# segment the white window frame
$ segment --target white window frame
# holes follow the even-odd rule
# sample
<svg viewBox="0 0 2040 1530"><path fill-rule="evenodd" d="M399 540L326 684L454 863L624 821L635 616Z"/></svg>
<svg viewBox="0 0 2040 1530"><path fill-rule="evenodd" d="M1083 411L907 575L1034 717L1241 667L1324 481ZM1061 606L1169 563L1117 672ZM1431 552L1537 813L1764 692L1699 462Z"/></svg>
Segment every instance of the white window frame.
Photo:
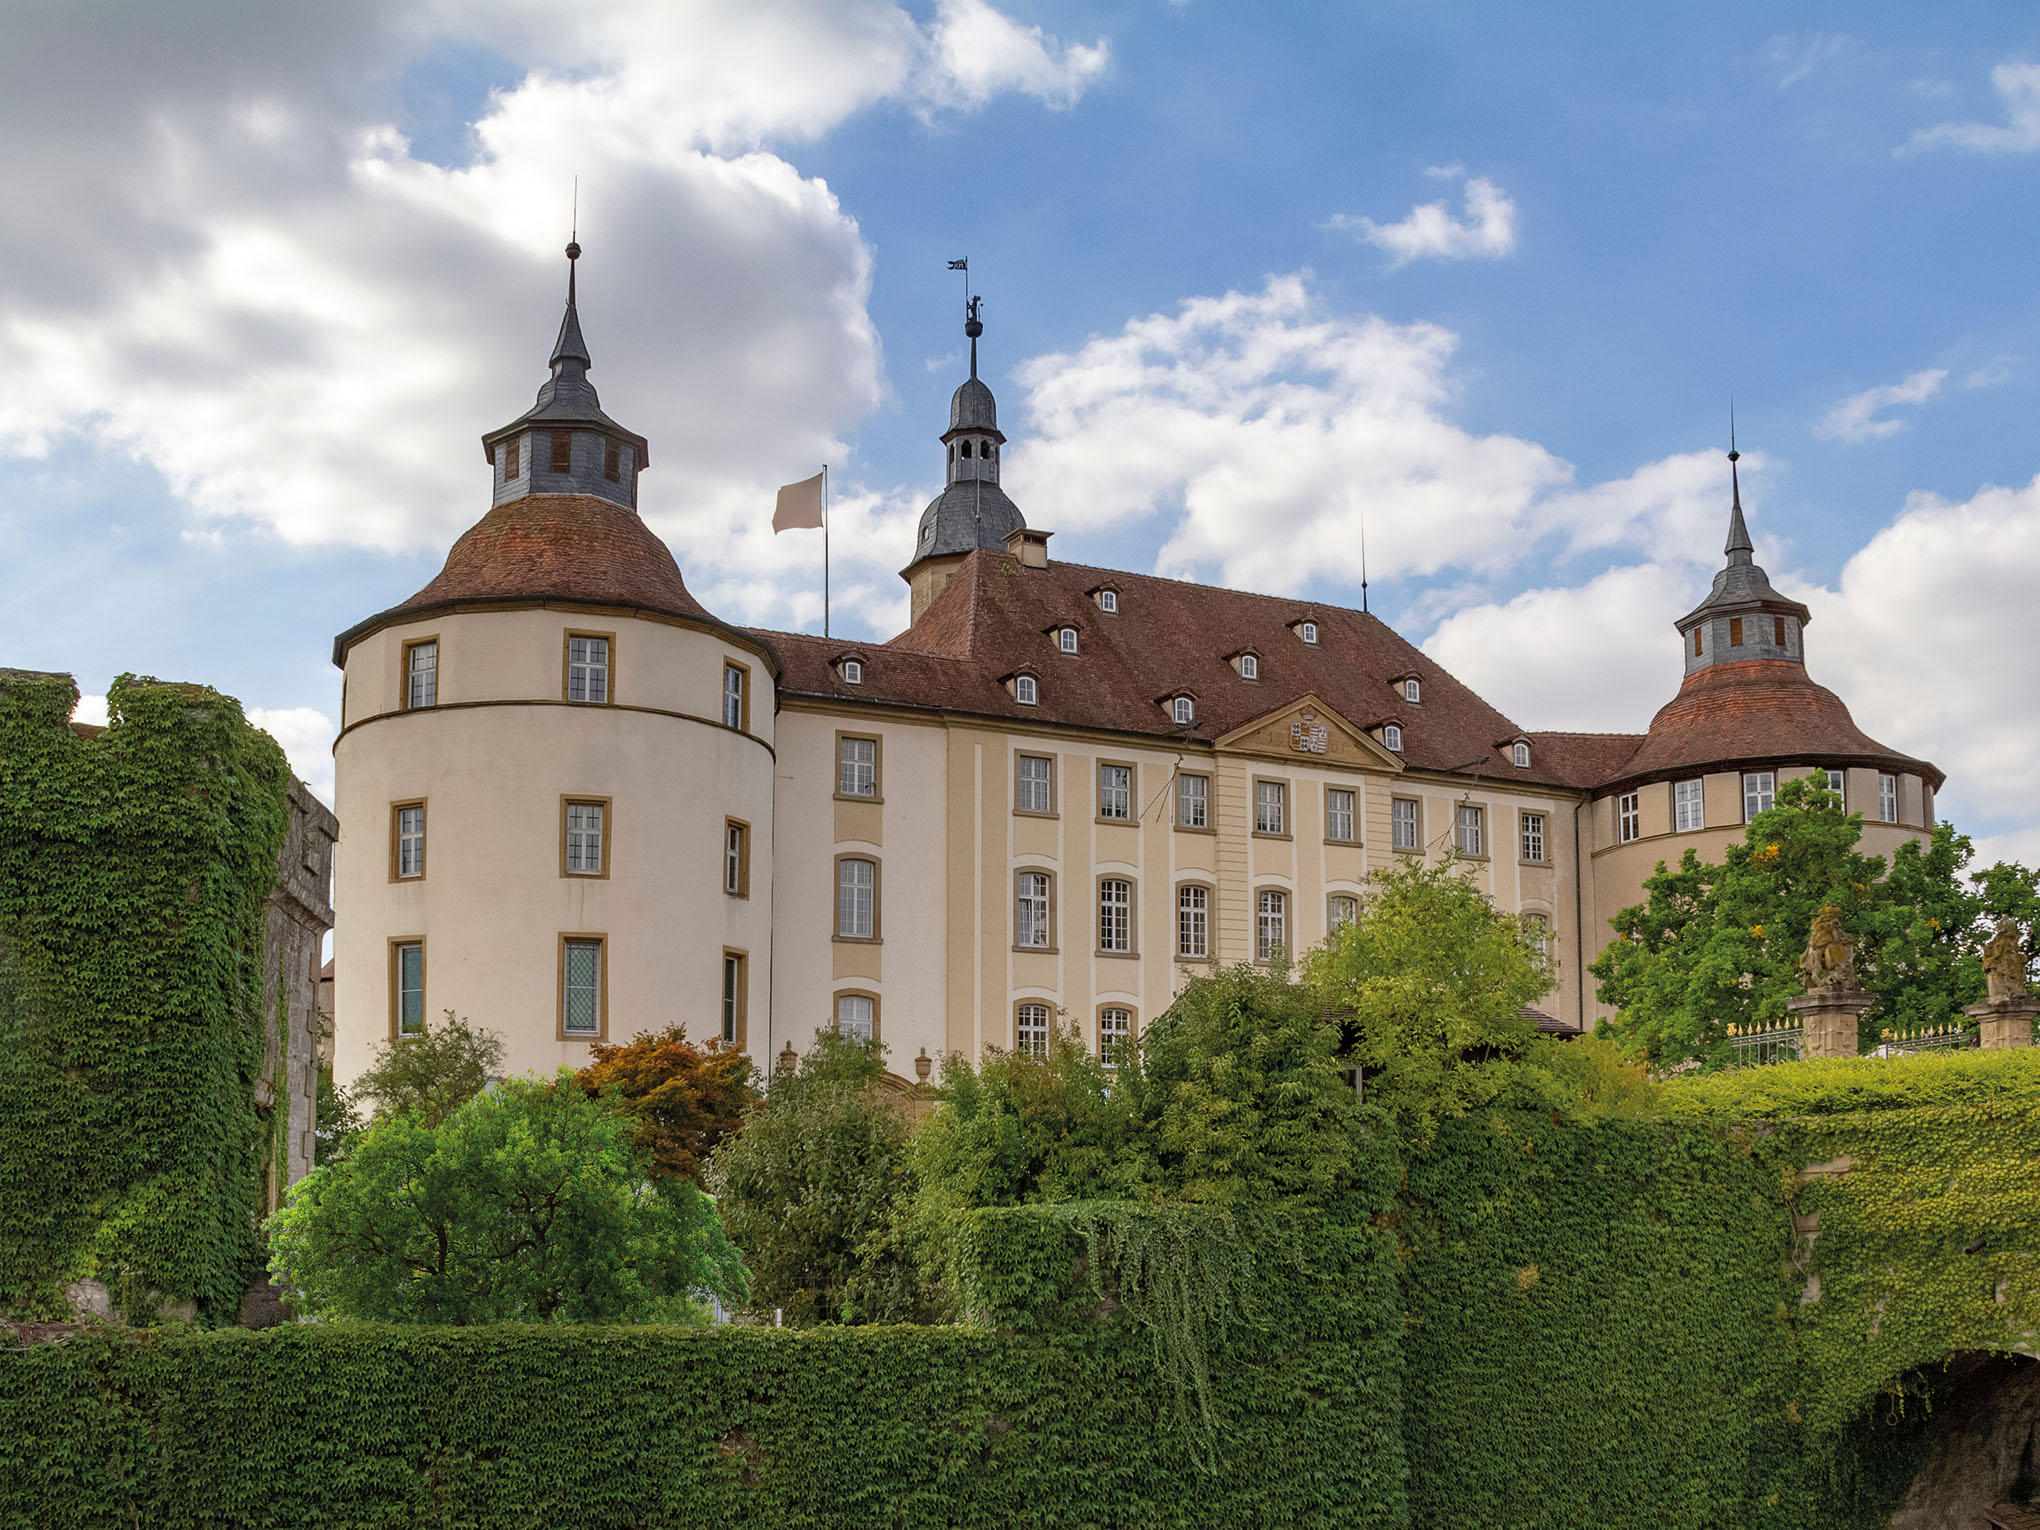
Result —
<svg viewBox="0 0 2040 1530"><path fill-rule="evenodd" d="M746 987L743 954L725 950L722 965L722 984L720 1004L721 1026L721 1038L726 1045L735 1045Z"/></svg>
<svg viewBox="0 0 2040 1530"><path fill-rule="evenodd" d="M1287 892L1279 889L1261 889L1256 894L1256 961L1271 962L1277 949L1288 952L1287 918L1289 901Z"/></svg>
<svg viewBox="0 0 2040 1530"><path fill-rule="evenodd" d="M1512 763L1516 768L1523 769L1529 768L1531 762L1530 755L1530 748L1526 742L1518 741L1512 747Z"/></svg>
<svg viewBox="0 0 2040 1530"><path fill-rule="evenodd" d="M1023 705L1038 705L1038 687L1035 677L1028 675L1019 675L1014 678L1014 696L1017 703Z"/></svg>
<svg viewBox="0 0 2040 1530"><path fill-rule="evenodd" d="M1041 950L1051 948L1052 884L1049 873L1029 870L1015 873L1015 912L1014 945L1021 948Z"/></svg>
<svg viewBox="0 0 2040 1530"><path fill-rule="evenodd" d="M1015 1048L1018 1055L1044 1059L1048 1056L1052 1011L1048 1004L1038 1001L1026 1001L1017 1005L1015 1011Z"/></svg>
<svg viewBox="0 0 2040 1530"><path fill-rule="evenodd" d="M1359 898L1351 893L1342 892L1329 894L1327 901L1327 932L1332 935L1358 919Z"/></svg>
<svg viewBox="0 0 2040 1530"><path fill-rule="evenodd" d="M1073 627L1066 626L1058 629L1057 636L1057 643L1060 652L1067 655L1075 655L1078 651L1078 631Z"/></svg>
<svg viewBox="0 0 2040 1530"><path fill-rule="evenodd" d="M1173 720L1178 725L1190 725L1194 720L1194 702L1190 696L1177 696L1173 702Z"/></svg>
<svg viewBox="0 0 2040 1530"><path fill-rule="evenodd" d="M740 896L744 893L745 827L734 821L726 820L724 862L724 890L727 895Z"/></svg>
<svg viewBox="0 0 2040 1530"><path fill-rule="evenodd" d="M838 742L838 795L874 799L877 795L877 767L878 741L873 738L841 735Z"/></svg>
<svg viewBox="0 0 2040 1530"><path fill-rule="evenodd" d="M438 640L432 639L412 643L406 647L406 710L428 708L436 705Z"/></svg>
<svg viewBox="0 0 2040 1530"><path fill-rule="evenodd" d="M1541 812L1525 812L1519 815L1519 830L1521 858L1526 862L1543 863L1546 857L1547 815Z"/></svg>
<svg viewBox="0 0 2040 1530"><path fill-rule="evenodd" d="M1836 794L1845 810L1847 806L1846 781L1846 771L1821 767L1821 783L1828 790Z"/></svg>
<svg viewBox="0 0 2040 1530"><path fill-rule="evenodd" d="M1210 889L1202 884L1186 883L1178 886L1176 951L1179 959L1200 960L1210 956Z"/></svg>
<svg viewBox="0 0 2040 1530"><path fill-rule="evenodd" d="M1238 664L1238 669L1242 678L1248 680L1258 680L1258 656L1249 652L1239 655Z"/></svg>
<svg viewBox="0 0 2040 1530"><path fill-rule="evenodd" d="M1105 1067L1117 1067L1134 1040L1132 1011L1124 1006L1108 1005L1099 1010L1099 1057Z"/></svg>
<svg viewBox="0 0 2040 1530"><path fill-rule="evenodd" d="M1382 738L1384 747L1392 752L1403 752L1403 731L1399 724L1384 724Z"/></svg>
<svg viewBox="0 0 2040 1530"><path fill-rule="evenodd" d="M1196 773L1183 773L1178 776L1177 807L1177 827L1207 830L1210 826L1209 800L1211 777Z"/></svg>
<svg viewBox="0 0 2040 1530"><path fill-rule="evenodd" d="M1016 757L1016 811L1031 813L1047 814L1054 812L1054 762L1051 757L1021 754ZM1033 800L1038 790L1039 805Z"/></svg>
<svg viewBox="0 0 2040 1530"><path fill-rule="evenodd" d="M1485 813L1482 805L1462 803L1455 806L1455 844L1462 855L1479 857L1485 855Z"/></svg>
<svg viewBox="0 0 2040 1530"><path fill-rule="evenodd" d="M723 688L723 721L725 726L735 729L742 729L744 717L744 671L738 666L726 663L724 667Z"/></svg>
<svg viewBox="0 0 2040 1530"><path fill-rule="evenodd" d="M1416 704L1421 704L1421 688L1420 681L1414 677L1406 679L1403 683L1403 698L1407 703Z"/></svg>
<svg viewBox="0 0 2040 1530"><path fill-rule="evenodd" d="M1129 765L1100 763L1097 772L1097 817L1116 822L1132 822L1133 770Z"/></svg>
<svg viewBox="0 0 2040 1530"><path fill-rule="evenodd" d="M1279 780L1256 779L1254 783L1254 821L1256 834L1282 835L1287 833L1287 784Z"/></svg>
<svg viewBox="0 0 2040 1530"><path fill-rule="evenodd" d="M863 681L863 666L861 661L856 659L844 659L839 670L845 684L860 685Z"/></svg>
<svg viewBox="0 0 2040 1530"><path fill-rule="evenodd" d="M1419 852L1422 848L1420 832L1419 804L1414 798L1391 798L1392 847L1398 850Z"/></svg>
<svg viewBox="0 0 2040 1530"><path fill-rule="evenodd" d="M1304 644L1315 646L1318 642L1318 625L1313 621L1304 621L1299 624L1299 637Z"/></svg>
<svg viewBox="0 0 2040 1530"><path fill-rule="evenodd" d="M1118 601L1117 592L1108 589L1099 591L1097 599L1101 611L1108 614L1118 614Z"/></svg>
<svg viewBox="0 0 2040 1530"><path fill-rule="evenodd" d="M1880 821L1887 823L1897 823L1899 819L1899 779L1897 774L1879 772L1879 797Z"/></svg>
<svg viewBox="0 0 2040 1530"><path fill-rule="evenodd" d="M1132 916L1133 884L1128 878L1102 878L1098 884L1098 950L1117 954L1130 954L1132 950Z"/></svg>
<svg viewBox="0 0 2040 1530"><path fill-rule="evenodd" d="M1352 789L1338 788L1326 788L1326 840L1341 843L1354 843L1356 838L1356 793Z"/></svg>
<svg viewBox="0 0 2040 1530"><path fill-rule="evenodd" d="M868 940L875 938L877 865L869 858L845 857L837 862L837 891L836 936L841 939Z"/></svg>
<svg viewBox="0 0 2040 1530"><path fill-rule="evenodd" d="M1616 804L1618 842L1625 844L1640 839L1640 795L1637 791L1619 795Z"/></svg>
<svg viewBox="0 0 2040 1530"><path fill-rule="evenodd" d="M876 1002L870 994L842 993L835 997L835 1027L838 1035L866 1042L876 1039ZM846 1020L846 1008L853 1012ZM861 1015L856 1013L861 1007Z"/></svg>
<svg viewBox="0 0 2040 1530"><path fill-rule="evenodd" d="M1696 778L1675 782L1674 787L1674 832L1694 832L1705 828L1704 780Z"/></svg>
<svg viewBox="0 0 2040 1530"><path fill-rule="evenodd" d="M1760 813L1768 810L1775 805L1777 782L1776 771L1744 772L1741 778L1743 792L1745 823L1749 822Z"/></svg>
<svg viewBox="0 0 2040 1530"><path fill-rule="evenodd" d="M569 800L566 806L566 827L565 862L567 874L571 876L600 876L605 868L606 810L601 802Z"/></svg>
<svg viewBox="0 0 2040 1530"><path fill-rule="evenodd" d="M606 704L609 696L610 639L600 636L568 635L568 652L567 701L582 704Z"/></svg>
<svg viewBox="0 0 2040 1530"><path fill-rule="evenodd" d="M397 848L396 873L399 880L422 879L425 870L426 830L425 806L421 803L397 808Z"/></svg>

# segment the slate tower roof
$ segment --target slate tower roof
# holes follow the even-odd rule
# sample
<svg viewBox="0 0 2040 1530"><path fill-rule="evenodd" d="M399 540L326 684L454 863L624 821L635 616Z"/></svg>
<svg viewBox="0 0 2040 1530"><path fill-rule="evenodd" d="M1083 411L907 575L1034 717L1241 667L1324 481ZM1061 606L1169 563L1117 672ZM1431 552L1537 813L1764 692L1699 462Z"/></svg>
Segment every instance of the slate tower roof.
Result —
<svg viewBox="0 0 2040 1530"><path fill-rule="evenodd" d="M949 429L940 438L946 450L946 488L930 502L919 522L913 555L903 575L927 559L965 554L980 548L1005 550L1007 536L1027 525L1023 515L999 485L999 453L1006 439L997 427L996 402L991 389L978 377L977 341L984 328L978 316L978 300L972 299L965 327L970 344L970 374L951 397Z"/></svg>

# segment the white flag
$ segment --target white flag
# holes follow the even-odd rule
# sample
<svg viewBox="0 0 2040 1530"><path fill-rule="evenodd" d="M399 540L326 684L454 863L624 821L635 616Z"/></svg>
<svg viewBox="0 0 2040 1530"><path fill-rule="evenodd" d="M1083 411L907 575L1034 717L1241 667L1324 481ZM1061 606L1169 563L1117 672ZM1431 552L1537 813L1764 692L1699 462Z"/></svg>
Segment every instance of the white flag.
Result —
<svg viewBox="0 0 2040 1530"><path fill-rule="evenodd" d="M781 487L778 492L773 524L775 534L792 529L820 528L824 526L823 501L824 474L817 474L812 478Z"/></svg>

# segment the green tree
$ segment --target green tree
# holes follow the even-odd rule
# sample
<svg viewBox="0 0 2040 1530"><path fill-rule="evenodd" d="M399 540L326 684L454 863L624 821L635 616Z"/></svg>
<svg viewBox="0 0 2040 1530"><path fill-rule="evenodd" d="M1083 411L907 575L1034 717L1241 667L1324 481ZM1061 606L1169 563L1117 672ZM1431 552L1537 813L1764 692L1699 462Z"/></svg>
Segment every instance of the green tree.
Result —
<svg viewBox="0 0 2040 1530"><path fill-rule="evenodd" d="M654 1172L701 1182L705 1160L721 1142L740 1130L745 1111L757 1102L756 1069L746 1054L713 1041L701 1047L687 1041L684 1027L675 1026L658 1033L642 1033L624 1044L592 1044L590 1062L576 1075L582 1089L592 1096L601 1097L635 1124L637 1142L651 1155Z"/></svg>
<svg viewBox="0 0 2040 1530"><path fill-rule="evenodd" d="M1436 865L1414 864L1375 872L1356 918L1306 957L1304 972L1320 1003L1340 1014L1352 1037L1349 1059L1363 1067L1367 1095L1425 1136L1437 1116L1460 1113L1495 1085L1477 1064L1495 1055L1520 1053L1537 1033L1522 1011L1552 987L1538 931L1494 908L1454 858Z"/></svg>
<svg viewBox="0 0 2040 1530"><path fill-rule="evenodd" d="M302 1312L340 1320L466 1324L490 1322L688 1322L701 1320L700 1296L742 1299L742 1266L707 1197L683 1179L655 1179L630 1123L586 1096L565 1070L553 1079L512 1078L454 1108L434 1125L421 1109L386 1115L359 1136L345 1155L306 1176L268 1223L272 1275Z"/></svg>
<svg viewBox="0 0 2040 1530"><path fill-rule="evenodd" d="M885 1072L882 1046L822 1030L798 1064L773 1073L765 1100L747 1112L742 1132L724 1141L709 1160L706 1181L732 1239L742 1249L752 1282L751 1305L757 1311L781 1310L790 1325L906 1320L918 1314L923 1294L913 1271L910 1241L903 1229L913 1186L908 1160L908 1123L878 1089Z"/></svg>
<svg viewBox="0 0 2040 1530"><path fill-rule="evenodd" d="M460 1106L481 1092L502 1067L503 1042L492 1032L475 1028L448 1008L441 1023L416 1036L395 1039L378 1046L374 1061L355 1081L349 1097L352 1104L367 1106L376 1118L416 1112L426 1127L435 1126Z"/></svg>

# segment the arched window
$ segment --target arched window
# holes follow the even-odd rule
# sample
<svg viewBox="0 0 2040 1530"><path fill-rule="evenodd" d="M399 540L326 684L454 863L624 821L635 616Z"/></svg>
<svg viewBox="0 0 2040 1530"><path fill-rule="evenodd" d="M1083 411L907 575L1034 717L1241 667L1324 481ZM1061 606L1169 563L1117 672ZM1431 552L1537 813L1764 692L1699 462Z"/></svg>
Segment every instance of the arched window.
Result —
<svg viewBox="0 0 2040 1530"><path fill-rule="evenodd" d="M1258 680L1258 657L1250 652L1239 655L1238 664L1238 671L1243 679L1252 680Z"/></svg>
<svg viewBox="0 0 2040 1530"><path fill-rule="evenodd" d="M966 438L961 444L961 455L966 459L972 458L972 443L970 439Z"/></svg>
<svg viewBox="0 0 2040 1530"><path fill-rule="evenodd" d="M844 659L841 665L841 673L843 681L847 684L862 684L863 670L861 661L856 659Z"/></svg>
<svg viewBox="0 0 2040 1530"><path fill-rule="evenodd" d="M1288 950L1287 917L1288 900L1285 892L1270 889L1261 891L1257 896L1255 952L1257 961L1266 962L1274 960L1277 954Z"/></svg>
<svg viewBox="0 0 2040 1530"><path fill-rule="evenodd" d="M1382 738L1384 746L1391 751L1401 752L1403 746L1402 728L1396 724L1388 724L1383 727Z"/></svg>
<svg viewBox="0 0 2040 1530"><path fill-rule="evenodd" d="M1098 592L1097 599L1101 611L1107 614L1118 614L1118 597L1116 591L1106 589Z"/></svg>
<svg viewBox="0 0 2040 1530"><path fill-rule="evenodd" d="M1194 702L1190 696L1177 696L1173 703L1173 714L1174 722L1179 725L1189 725L1194 719Z"/></svg>
<svg viewBox="0 0 2040 1530"><path fill-rule="evenodd" d="M1512 751L1512 762L1518 768L1528 768L1530 764L1530 750L1527 742L1520 741L1514 744Z"/></svg>
<svg viewBox="0 0 2040 1530"><path fill-rule="evenodd" d="M1064 627L1058 630L1057 639L1060 651L1065 654L1074 654L1078 652L1078 633L1074 627Z"/></svg>
<svg viewBox="0 0 2040 1530"><path fill-rule="evenodd" d="M1132 1012L1124 1007L1108 1006L1099 1010L1099 1049L1101 1061L1108 1067L1116 1067L1132 1044Z"/></svg>
<svg viewBox="0 0 2040 1530"><path fill-rule="evenodd" d="M836 1030L846 1039L867 1042L876 1039L876 1001L872 995L859 993L840 993L836 1000Z"/></svg>
<svg viewBox="0 0 2040 1530"><path fill-rule="evenodd" d="M1024 705L1037 705L1038 697L1037 684L1034 676L1020 675L1014 679L1014 695L1017 702Z"/></svg>
<svg viewBox="0 0 2040 1530"><path fill-rule="evenodd" d="M1318 641L1318 625L1312 621L1305 621L1299 625L1299 633L1301 640L1308 645L1316 645Z"/></svg>
<svg viewBox="0 0 2040 1530"><path fill-rule="evenodd" d="M1421 689L1419 680L1414 677L1406 679L1403 683L1403 691L1404 699L1410 703L1420 703L1421 697Z"/></svg>

